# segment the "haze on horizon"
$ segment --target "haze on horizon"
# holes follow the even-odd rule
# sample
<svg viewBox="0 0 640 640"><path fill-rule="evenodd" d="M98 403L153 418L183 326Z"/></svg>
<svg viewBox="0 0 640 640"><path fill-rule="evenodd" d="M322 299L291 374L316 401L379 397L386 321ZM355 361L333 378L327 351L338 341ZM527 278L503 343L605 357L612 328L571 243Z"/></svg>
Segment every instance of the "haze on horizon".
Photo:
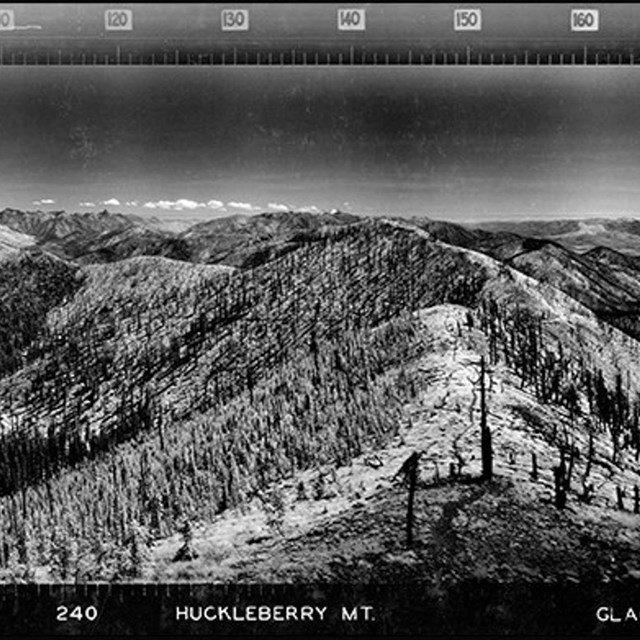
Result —
<svg viewBox="0 0 640 640"><path fill-rule="evenodd" d="M640 78L634 68L593 67L357 68L40 68L0 69L0 207L71 211L108 210L176 218L203 218L271 210L343 210L366 215L419 215L456 221L515 220L588 217L634 217L640 214Z"/></svg>

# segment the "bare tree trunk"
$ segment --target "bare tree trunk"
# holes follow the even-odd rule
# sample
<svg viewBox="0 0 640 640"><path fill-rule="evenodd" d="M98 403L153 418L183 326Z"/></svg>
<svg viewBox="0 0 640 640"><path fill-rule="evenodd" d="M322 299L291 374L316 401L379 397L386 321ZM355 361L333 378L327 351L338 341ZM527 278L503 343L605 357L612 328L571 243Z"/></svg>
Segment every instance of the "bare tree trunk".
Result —
<svg viewBox="0 0 640 640"><path fill-rule="evenodd" d="M485 379L485 360L483 355L481 359L480 386L481 396L481 442L482 464L482 478L489 481L493 475L493 471L492 464L493 460L492 441L491 432L487 424L486 390Z"/></svg>
<svg viewBox="0 0 640 640"><path fill-rule="evenodd" d="M534 481L538 479L538 474L537 457L534 451L531 454L532 466L531 477Z"/></svg>
<svg viewBox="0 0 640 640"><path fill-rule="evenodd" d="M414 452L408 457L394 477L402 475L409 480L409 492L407 512L406 523L406 543L409 548L413 545L414 499L417 482L418 464L420 456L420 452Z"/></svg>
<svg viewBox="0 0 640 640"><path fill-rule="evenodd" d="M417 477L417 456L409 471L409 492L406 527L406 541L407 547L411 547L413 544L413 532L414 510L414 500Z"/></svg>
<svg viewBox="0 0 640 640"><path fill-rule="evenodd" d="M616 487L617 505L617 506L619 510L624 510L624 503L623 499L625 495L625 491L618 486Z"/></svg>

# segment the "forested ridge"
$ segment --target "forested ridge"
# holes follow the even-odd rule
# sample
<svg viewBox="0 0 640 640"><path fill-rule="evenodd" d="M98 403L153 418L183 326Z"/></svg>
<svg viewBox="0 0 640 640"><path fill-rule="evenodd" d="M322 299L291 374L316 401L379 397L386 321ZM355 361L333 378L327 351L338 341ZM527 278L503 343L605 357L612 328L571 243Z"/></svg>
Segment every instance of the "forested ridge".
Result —
<svg viewBox="0 0 640 640"><path fill-rule="evenodd" d="M277 482L302 470L348 465L357 456L390 443L406 420L405 406L430 388L414 365L431 353L420 333L416 311L437 305L456 304L468 310L460 334L479 330L484 337L488 364L507 367L539 401L568 411L575 427L611 442L613 464L629 451L638 460L640 395L629 361L604 364L604 356L582 346L580 331L567 322L572 337L568 347L550 327L560 321L532 301L542 294L536 285L489 258L435 240L429 233L392 221L359 219L305 230L290 249L241 268L141 256L107 264L80 265L29 249L0 264L3 348L0 353L0 568L16 579L31 579L35 567L46 566L54 577L67 580L125 579L138 576L151 540L177 533L186 522L209 521L231 507L239 507ZM549 438L562 458L573 455L570 435L558 428ZM615 333L614 339L638 357L637 341L601 322L603 334ZM594 321L587 310L572 302L571 310Z"/></svg>
<svg viewBox="0 0 640 640"><path fill-rule="evenodd" d="M390 339L398 318L411 310L436 303L473 301L483 284L483 273L463 257L413 233L376 221L316 231L300 249L253 269L237 270L214 266L177 263L159 258L138 258L114 264L85 267L75 276L82 285L49 315L47 325L34 329L22 356L23 366L0 381L0 411L3 417L0 486L4 498L5 563L20 539L26 548L44 531L57 531L65 521L69 539L93 529L100 540L118 543L136 523L162 533L174 530L177 521L196 504L210 514L238 502L248 486L268 483L271 475L330 461L341 464L370 442L381 441L393 434L403 394L409 393L411 384L388 371L401 365L410 335L386 342L372 337L379 326ZM70 494L82 504L71 518L61 515L70 508ZM143 477L139 487L131 478ZM153 481L150 469L161 475Z"/></svg>

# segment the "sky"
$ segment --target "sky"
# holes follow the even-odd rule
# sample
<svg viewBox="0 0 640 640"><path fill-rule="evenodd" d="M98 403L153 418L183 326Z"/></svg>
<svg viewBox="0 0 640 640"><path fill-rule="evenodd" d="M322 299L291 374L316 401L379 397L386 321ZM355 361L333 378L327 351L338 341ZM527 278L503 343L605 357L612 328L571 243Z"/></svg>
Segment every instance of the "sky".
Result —
<svg viewBox="0 0 640 640"><path fill-rule="evenodd" d="M640 71L629 67L389 67L250 68L150 67L26 67L0 69L0 208L80 211L107 210L174 218L196 219L262 211L339 209L366 215L424 216L457 221L507 220L604 216L640 216Z"/></svg>

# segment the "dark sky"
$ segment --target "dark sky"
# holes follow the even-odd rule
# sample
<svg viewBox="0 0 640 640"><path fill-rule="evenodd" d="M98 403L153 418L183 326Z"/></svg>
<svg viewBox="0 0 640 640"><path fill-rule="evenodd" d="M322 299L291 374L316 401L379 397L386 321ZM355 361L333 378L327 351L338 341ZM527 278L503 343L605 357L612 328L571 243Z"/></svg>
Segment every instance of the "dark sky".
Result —
<svg viewBox="0 0 640 640"><path fill-rule="evenodd" d="M546 68L542 67L408 68L23 68L0 68L0 207L82 210L105 208L127 212L196 217L281 208L342 209L365 214L421 215L460 220L640 214L640 76L635 68Z"/></svg>

